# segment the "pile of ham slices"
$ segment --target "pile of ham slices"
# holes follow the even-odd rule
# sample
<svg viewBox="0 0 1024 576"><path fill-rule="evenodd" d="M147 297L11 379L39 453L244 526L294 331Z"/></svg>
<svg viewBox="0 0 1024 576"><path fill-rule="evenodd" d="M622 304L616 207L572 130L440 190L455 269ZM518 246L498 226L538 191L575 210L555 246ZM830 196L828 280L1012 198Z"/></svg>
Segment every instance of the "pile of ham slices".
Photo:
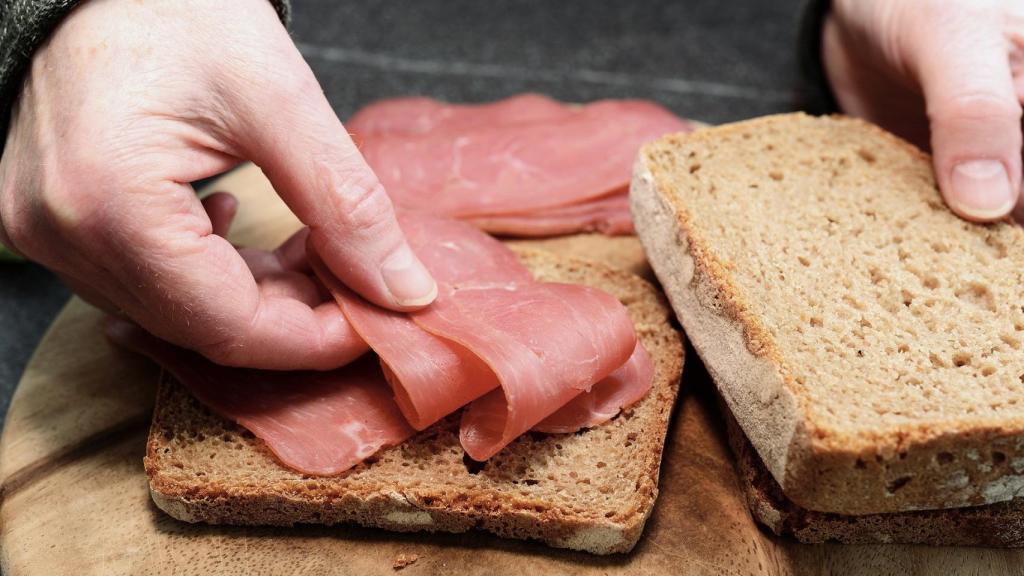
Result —
<svg viewBox="0 0 1024 576"><path fill-rule="evenodd" d="M345 124L397 207L466 220L493 234L532 237L592 231L613 235L633 233L627 195L633 161L641 145L668 133L693 130L693 125L652 102L633 100L605 100L583 105L566 105L541 95L525 94L488 104L453 105L426 98L405 98L380 101L359 111Z"/></svg>
<svg viewBox="0 0 1024 576"><path fill-rule="evenodd" d="M364 300L337 281L314 254L309 254L311 269L371 351L351 365L329 372L276 372L220 367L192 352L176 348L138 331L114 339L152 357L211 409L255 433L285 466L310 475L336 475L461 409L460 441L469 457L485 461L527 431L567 433L604 423L648 393L655 373L650 356L637 339L624 305L603 291L579 285L537 282L508 248L473 225L495 232L535 235L595 229L610 233L631 231L626 195L632 159L642 143L668 132L687 128L687 124L656 105L635 101L609 101L570 107L541 96L525 95L486 105L446 105L422 98L385 101L364 109L347 124L399 209L399 222L413 249L438 282L438 298L429 308L411 313L393 312Z"/></svg>

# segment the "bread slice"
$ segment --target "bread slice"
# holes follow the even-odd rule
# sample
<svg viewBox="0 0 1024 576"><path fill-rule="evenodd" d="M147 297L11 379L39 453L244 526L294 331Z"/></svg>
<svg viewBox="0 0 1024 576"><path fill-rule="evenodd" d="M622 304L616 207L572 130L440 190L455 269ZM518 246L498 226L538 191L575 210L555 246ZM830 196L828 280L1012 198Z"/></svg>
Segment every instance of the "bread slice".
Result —
<svg viewBox="0 0 1024 576"><path fill-rule="evenodd" d="M597 262L632 273L646 280L654 281L655 277L646 259L643 248L636 236L628 235L610 237L599 233L582 233L546 238L512 239L505 240L506 244L514 248L518 247L543 250L563 256Z"/></svg>
<svg viewBox="0 0 1024 576"><path fill-rule="evenodd" d="M760 459L727 407L721 403L730 445L736 457L736 467L750 509L755 519L778 535L789 535L801 542L813 544L832 542L847 544L919 544L948 546L1024 547L1024 497L982 506L863 515L857 516L811 511L797 505L786 496Z"/></svg>
<svg viewBox="0 0 1024 576"><path fill-rule="evenodd" d="M686 330L743 431L786 496L804 509L855 515L982 505L1005 501L1024 494L1024 231L1009 222L978 226L959 219L946 208L936 188L928 155L880 129L854 119L789 113L660 139L641 150L630 191L634 220L648 259Z"/></svg>
<svg viewBox="0 0 1024 576"><path fill-rule="evenodd" d="M282 467L251 433L203 408L180 384L167 376L160 382L145 460L152 498L158 507L179 520L220 524L289 525L297 523L331 524L349 522L399 531L465 531L476 527L505 537L538 539L550 545L603 554L629 551L637 542L657 496L659 468L670 415L677 395L684 357L681 336L669 323L670 311L662 296L646 282L628 273L586 261L563 258L544 251L520 249L516 252L539 280L581 283L601 288L620 299L628 308L638 335L656 363L654 387L645 398L607 424L575 434L563 435L526 434L483 465L464 458L458 439L458 414L438 423L399 446L385 450L341 476L327 478L306 476Z"/></svg>

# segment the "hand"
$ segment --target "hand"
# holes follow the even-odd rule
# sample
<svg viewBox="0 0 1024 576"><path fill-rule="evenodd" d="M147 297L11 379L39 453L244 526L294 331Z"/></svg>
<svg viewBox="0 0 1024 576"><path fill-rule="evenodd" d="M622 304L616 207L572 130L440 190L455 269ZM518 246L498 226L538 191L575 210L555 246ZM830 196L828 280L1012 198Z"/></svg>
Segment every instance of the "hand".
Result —
<svg viewBox="0 0 1024 576"><path fill-rule="evenodd" d="M309 241L337 277L368 299L392 309L411 309L429 304L437 293L434 281L406 243L384 190L353 144L267 0L148 2L93 0L76 8L35 56L15 109L0 168L0 241L56 271L78 294L101 308L130 317L158 337L195 350L222 364L277 369L331 369L348 361L365 348L333 303L320 304L285 265L267 267L268 259L249 252L247 261L213 228L234 212L234 199L219 194L202 205L188 183L221 172L247 158L260 166L295 214L310 228ZM286 246L302 251L302 240Z"/></svg>
<svg viewBox="0 0 1024 576"><path fill-rule="evenodd" d="M1021 182L1021 100L1024 95L1024 4L1007 0L835 0L823 30L822 53L827 75L841 109L853 115L862 116L926 148L930 141L937 181L949 207L964 218L982 222L1005 218L1019 201ZM1024 221L1024 207L1018 207L1016 215Z"/></svg>

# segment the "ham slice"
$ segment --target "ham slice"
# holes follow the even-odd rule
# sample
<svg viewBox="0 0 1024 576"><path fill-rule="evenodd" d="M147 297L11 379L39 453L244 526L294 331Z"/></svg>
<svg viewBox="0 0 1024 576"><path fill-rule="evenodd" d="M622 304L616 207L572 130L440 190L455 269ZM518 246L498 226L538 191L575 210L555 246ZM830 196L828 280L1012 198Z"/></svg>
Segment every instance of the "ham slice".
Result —
<svg viewBox="0 0 1024 576"><path fill-rule="evenodd" d="M653 384L654 366L648 353L641 343L637 342L635 349L627 362L595 385L588 393L580 394L553 414L532 428L534 431L550 433L572 433L581 429L593 427L607 422L623 409L635 403L645 396Z"/></svg>
<svg viewBox="0 0 1024 576"><path fill-rule="evenodd" d="M387 310L373 305L351 292L331 275L314 254L309 257L314 269L338 303L354 329L380 357L388 381L394 390L396 401L411 425L418 430L423 429L498 386L498 381L493 371L474 354L455 342L424 331L408 315ZM494 287L505 290L534 282L531 274L507 247L465 223L423 215L405 214L400 217L400 223L410 244L444 290L440 290L438 300L448 299L451 287Z"/></svg>
<svg viewBox="0 0 1024 576"><path fill-rule="evenodd" d="M572 113L571 109L548 97L538 94L526 93L491 103L479 104L448 104L426 97L397 98L378 101L361 109L346 122L345 127L360 141L370 136L423 134L438 130L456 132L474 129L482 125L498 126L557 119Z"/></svg>
<svg viewBox="0 0 1024 576"><path fill-rule="evenodd" d="M508 248L468 224L407 212L398 218L411 246L438 282L439 296L429 308L407 315L386 311L371 305L341 286L315 258L311 258L314 270L336 298L353 327L381 357L403 413L416 428L422 428L472 401L463 419L461 435L464 449L475 459L484 460L580 395L599 397L571 408L559 421L577 420L590 422L612 409L609 404L635 397L635 390L651 385L640 370L627 371L590 392L592 386L625 364L637 346L631 320L620 302L600 290L576 285L536 282ZM580 417L582 408L596 407L594 416ZM621 386L631 389L626 394L618 390Z"/></svg>
<svg viewBox="0 0 1024 576"><path fill-rule="evenodd" d="M306 474L326 476L339 474L369 457L382 448L398 444L415 434L395 404L375 357L368 355L345 367L327 372L280 372L222 367L193 352L178 348L157 339L131 323L114 319L108 326L107 333L116 343L150 357L171 374L205 405L225 418L238 423L259 438L284 465Z"/></svg>
<svg viewBox="0 0 1024 576"><path fill-rule="evenodd" d="M497 235L538 237L553 236L584 232L598 232L611 236L633 234L634 230L629 205L629 200L627 191L613 193L603 198L591 200L583 203L548 209L534 213L514 213L470 218L469 222L481 229Z"/></svg>
<svg viewBox="0 0 1024 576"><path fill-rule="evenodd" d="M534 215L550 209L585 203L628 187L633 159L642 144L667 133L688 129L690 125L659 106L644 101L600 101L581 107L562 107L562 113L539 120L492 124L486 116L478 122L419 122L434 128L408 130L402 134L394 130L365 135L361 151L398 207L449 216L470 219L509 215ZM369 112L355 123L374 126ZM503 101L505 107L514 108L517 102Z"/></svg>
<svg viewBox="0 0 1024 576"><path fill-rule="evenodd" d="M520 284L529 284L534 282L533 276L510 249L499 241L466 223L423 213L410 212L399 214L399 223L411 247L440 284L458 287L491 287L506 288Z"/></svg>
<svg viewBox="0 0 1024 576"><path fill-rule="evenodd" d="M435 334L458 342L478 355L497 374L501 387L470 404L463 416L460 437L464 449L475 460L485 460L626 362L636 343L631 321L620 303L602 291L585 286L536 282L510 291L492 288L457 290L442 301L412 315L417 324Z"/></svg>
<svg viewBox="0 0 1024 576"><path fill-rule="evenodd" d="M316 263L315 267L340 305L343 312L356 331L379 356L384 374L394 393L396 402L404 416L415 429L422 430L497 386L497 380L493 372L472 353L456 343L435 336L421 329L407 315L386 310L372 305L343 287L323 272L322 264Z"/></svg>

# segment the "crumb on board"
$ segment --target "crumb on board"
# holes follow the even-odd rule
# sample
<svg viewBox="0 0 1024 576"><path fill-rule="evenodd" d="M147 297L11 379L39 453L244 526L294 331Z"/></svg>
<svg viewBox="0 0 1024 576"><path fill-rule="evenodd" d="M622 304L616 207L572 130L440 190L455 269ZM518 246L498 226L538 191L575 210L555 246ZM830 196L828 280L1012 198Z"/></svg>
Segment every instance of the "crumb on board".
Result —
<svg viewBox="0 0 1024 576"><path fill-rule="evenodd" d="M419 558L419 554L412 554L400 553L395 559L393 563L393 570L401 570L408 566L417 562Z"/></svg>

